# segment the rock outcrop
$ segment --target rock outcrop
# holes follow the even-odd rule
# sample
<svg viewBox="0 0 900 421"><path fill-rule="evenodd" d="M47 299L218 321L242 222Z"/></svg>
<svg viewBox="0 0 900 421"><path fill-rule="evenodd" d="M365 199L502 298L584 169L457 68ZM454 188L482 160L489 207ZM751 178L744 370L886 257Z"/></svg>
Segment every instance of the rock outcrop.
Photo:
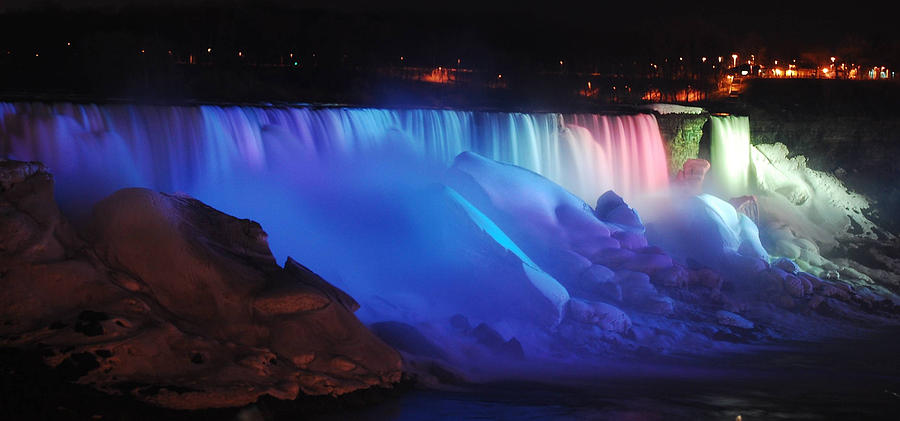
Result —
<svg viewBox="0 0 900 421"><path fill-rule="evenodd" d="M683 164L683 168L679 170L676 176L676 184L681 186L685 193L692 195L700 194L702 191L703 182L710 167L710 163L703 159L687 159Z"/></svg>
<svg viewBox="0 0 900 421"><path fill-rule="evenodd" d="M269 250L265 233L257 223L225 215L192 198L162 194L144 189L123 189L96 205L87 237L82 239L61 215L53 198L53 179L39 163L0 161L0 342L1 346L40 349L48 365L66 368L72 379L112 394L129 394L139 400L171 408L189 409L246 405L265 395L291 400L300 395L338 395L374 386L388 386L400 380L401 356L370 332L352 313L358 308L356 301L292 259L280 268Z"/></svg>

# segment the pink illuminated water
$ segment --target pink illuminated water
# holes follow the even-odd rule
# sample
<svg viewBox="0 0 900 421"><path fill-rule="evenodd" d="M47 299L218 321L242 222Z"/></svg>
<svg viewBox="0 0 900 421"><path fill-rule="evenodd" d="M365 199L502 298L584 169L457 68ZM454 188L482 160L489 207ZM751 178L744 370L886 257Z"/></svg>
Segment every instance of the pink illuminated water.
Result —
<svg viewBox="0 0 900 421"><path fill-rule="evenodd" d="M644 114L628 116L612 116L593 114L575 114L564 116L565 121L572 127L584 128L590 137L585 143L590 144L594 152L573 157L579 167L595 166L595 173L603 174L604 180L596 184L601 187L590 192L595 197L607 189L612 189L627 197L640 193L657 191L668 186L669 176L666 164L666 155L656 119L652 115Z"/></svg>

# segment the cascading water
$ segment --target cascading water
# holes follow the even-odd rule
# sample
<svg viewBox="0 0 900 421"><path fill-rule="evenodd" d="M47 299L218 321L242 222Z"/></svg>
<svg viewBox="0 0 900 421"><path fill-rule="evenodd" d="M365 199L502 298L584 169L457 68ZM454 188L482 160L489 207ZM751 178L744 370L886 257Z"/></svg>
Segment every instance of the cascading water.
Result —
<svg viewBox="0 0 900 421"><path fill-rule="evenodd" d="M90 171L103 180L92 186L101 196L124 186L143 186L160 190L193 192L197 181L207 182L243 171L277 170L309 160L333 159L391 147L411 149L417 156L444 166L462 151L471 151L529 169L558 182L590 203L607 189L614 189L625 197L662 188L668 183L664 151L655 117L645 114L624 116L499 113L435 110L403 110L336 108L280 108L207 106L193 107L174 107L24 103L0 103L0 133L5 157L41 160L62 177L76 174L83 180ZM85 185L81 185L78 194L85 195Z"/></svg>
<svg viewBox="0 0 900 421"><path fill-rule="evenodd" d="M595 168L594 173L603 175L601 182L579 179L587 184L577 191L588 191L592 193L584 200L591 200L610 188L629 196L637 192L658 191L668 186L669 179L668 172L659 165L666 162L667 156L662 144L659 128L655 118L649 115L640 115L627 117L613 117L595 114L576 114L563 117L575 131L585 138L577 144L590 150L590 153L573 153L572 159L578 168Z"/></svg>
<svg viewBox="0 0 900 421"><path fill-rule="evenodd" d="M750 194L750 176L751 153L749 121L748 117L730 116L711 116L711 122L710 166L709 176L717 185L713 188L717 193L726 198Z"/></svg>

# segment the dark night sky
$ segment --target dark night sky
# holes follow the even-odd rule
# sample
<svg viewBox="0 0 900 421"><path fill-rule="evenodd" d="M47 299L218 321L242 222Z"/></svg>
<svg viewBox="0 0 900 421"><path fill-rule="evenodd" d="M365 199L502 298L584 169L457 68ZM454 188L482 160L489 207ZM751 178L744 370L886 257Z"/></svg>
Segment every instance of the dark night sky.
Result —
<svg viewBox="0 0 900 421"><path fill-rule="evenodd" d="M201 5L233 5L240 8L275 8L320 9L352 13L358 12L391 14L400 13L440 14L451 13L467 15L512 13L529 15L543 19L551 19L584 28L607 26L649 25L648 29L661 22L672 23L686 16L713 21L732 21L735 27L752 26L766 30L786 21L799 34L812 30L824 32L894 33L891 14L881 8L858 5L839 7L826 6L824 2L810 3L794 1L771 2L743 1L636 1L632 0L604 1L547 0L540 2L501 0L394 0L388 1L366 0L265 0L261 1L243 0L3 0L0 4L0 11L37 10L49 7L65 9L95 9L111 11L130 6L149 7L156 10Z"/></svg>
<svg viewBox="0 0 900 421"><path fill-rule="evenodd" d="M536 2L505 0L403 0L380 1L370 0L268 0L260 1L238 0L4 0L0 6L0 10L37 10L50 6L65 9L77 9L92 8L110 10L130 6L144 6L156 8L173 8L183 5L213 4L218 5L239 5L243 7L288 7L302 9L325 9L350 12L463 12L473 14L495 12L511 12L580 20L587 20L590 16L603 15L628 15L635 21L644 21L662 17L684 15L701 15L711 17L740 20L745 17L761 18L788 17L801 24L805 21L823 20L862 25L880 21L886 22L888 13L879 8L862 6L830 7L821 2L810 4L796 1L780 2L720 1L716 2L671 0L667 1L594 1L548 0Z"/></svg>
<svg viewBox="0 0 900 421"><path fill-rule="evenodd" d="M209 5L238 9L322 9L338 13L388 16L400 25L431 27L431 19L448 28L447 22L466 23L472 21L492 31L513 34L517 31L530 31L530 35L564 43L570 40L581 45L593 38L606 45L614 44L616 36L621 39L622 50L651 44L673 51L681 51L689 42L698 50L725 45L730 49L755 50L763 46L773 53L794 54L804 51L838 51L841 46L861 40L872 50L879 51L889 60L896 54L900 40L891 12L863 5L850 5L842 8L794 1L769 2L731 1L708 2L671 0L667 2L623 0L614 2L600 1L545 0L541 2L470 0L406 0L385 2L373 0L20 0L0 0L0 11L37 11L48 8L64 11L90 9L112 14L124 8L148 8L157 13L187 7L204 7Z"/></svg>

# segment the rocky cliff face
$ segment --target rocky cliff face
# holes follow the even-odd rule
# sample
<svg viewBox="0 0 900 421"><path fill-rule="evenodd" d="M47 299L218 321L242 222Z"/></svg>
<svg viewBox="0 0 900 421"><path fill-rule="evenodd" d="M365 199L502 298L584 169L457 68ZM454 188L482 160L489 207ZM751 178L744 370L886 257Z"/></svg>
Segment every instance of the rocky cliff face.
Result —
<svg viewBox="0 0 900 421"><path fill-rule="evenodd" d="M827 115L796 114L788 119L781 114L758 109L751 117L751 139L754 144L780 142L785 144L793 153L809 157L811 167L832 173L852 189L869 197L874 209L880 212L873 217L885 228L895 233L900 231L900 225L894 217L900 209L900 190L893 182L900 174L900 167L895 164L896 157L900 154L900 120L856 115Z"/></svg>
<svg viewBox="0 0 900 421"><path fill-rule="evenodd" d="M688 160L699 156L701 139L703 135L703 128L709 117L708 113L698 114L660 114L656 116L665 145L668 159L670 174L677 174Z"/></svg>
<svg viewBox="0 0 900 421"><path fill-rule="evenodd" d="M74 380L112 394L127 394L152 404L181 409L241 406L267 394L285 400L301 395L338 395L374 386L387 386L400 380L400 355L376 337L352 314L358 307L353 299L291 259L281 268L269 251L265 233L257 223L228 216L192 198L166 195L143 189L125 189L96 205L87 240L79 237L60 213L53 197L53 179L40 164L6 161L0 162L0 345L41 350L48 365L65 368Z"/></svg>
<svg viewBox="0 0 900 421"><path fill-rule="evenodd" d="M851 189L867 196L878 214L873 215L881 227L895 233L900 232L900 224L893 216L900 212L900 190L893 182L900 174L900 166L895 165L895 158L900 152L900 122L897 111L900 106L900 85L892 81L812 80L775 80L757 79L752 82L737 105L716 104L715 108L741 115L749 115L752 144L784 143L792 153L808 157L810 168L833 173Z"/></svg>

